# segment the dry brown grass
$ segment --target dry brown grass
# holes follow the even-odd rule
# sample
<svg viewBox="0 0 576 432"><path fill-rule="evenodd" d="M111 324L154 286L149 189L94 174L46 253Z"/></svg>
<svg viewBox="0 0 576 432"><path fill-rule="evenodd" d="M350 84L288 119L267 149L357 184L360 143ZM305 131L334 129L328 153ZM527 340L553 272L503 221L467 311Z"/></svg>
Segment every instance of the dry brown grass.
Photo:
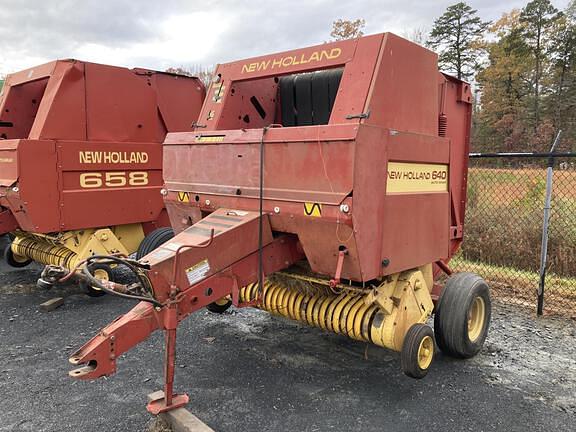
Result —
<svg viewBox="0 0 576 432"><path fill-rule="evenodd" d="M463 247L463 256L468 260L524 270L538 271L540 256L545 184L545 171L532 169L500 169L474 168L470 170L468 207L465 228L465 239ZM576 276L576 171L559 171L555 176L549 236L549 271L564 276Z"/></svg>

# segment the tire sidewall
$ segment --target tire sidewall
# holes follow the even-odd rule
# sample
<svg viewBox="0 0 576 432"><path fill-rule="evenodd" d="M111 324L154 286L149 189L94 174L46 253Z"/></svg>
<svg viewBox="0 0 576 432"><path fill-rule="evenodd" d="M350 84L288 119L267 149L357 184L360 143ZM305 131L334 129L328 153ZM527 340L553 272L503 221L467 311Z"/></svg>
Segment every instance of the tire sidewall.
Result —
<svg viewBox="0 0 576 432"><path fill-rule="evenodd" d="M114 281L114 277L113 270L109 265L105 264L94 263L94 264L89 265L89 271L93 274L95 270L101 269L106 271L108 275L108 280ZM105 291L96 289L89 285L87 282L83 281L81 285L82 288L87 295L91 297L103 297L106 293Z"/></svg>
<svg viewBox="0 0 576 432"><path fill-rule="evenodd" d="M462 316L461 330L462 332L462 339L464 342L463 350L466 354L464 355L471 357L477 354L481 349L487 337L489 325L491 318L491 302L489 294L489 289L486 283L480 278L479 278L474 284L467 296L465 306L465 312ZM484 310L485 312L483 326L479 336L475 341L470 340L468 329L468 317L473 304L477 297L482 297L485 306Z"/></svg>

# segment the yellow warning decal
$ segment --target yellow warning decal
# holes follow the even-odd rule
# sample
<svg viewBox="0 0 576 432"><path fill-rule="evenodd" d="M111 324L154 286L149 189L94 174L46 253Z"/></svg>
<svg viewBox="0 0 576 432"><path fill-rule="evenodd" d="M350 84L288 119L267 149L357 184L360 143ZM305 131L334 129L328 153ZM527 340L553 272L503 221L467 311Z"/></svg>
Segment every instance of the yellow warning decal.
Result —
<svg viewBox="0 0 576 432"><path fill-rule="evenodd" d="M224 135L219 135L221 136L200 136L196 137L195 141L198 142L223 142L225 137Z"/></svg>
<svg viewBox="0 0 576 432"><path fill-rule="evenodd" d="M210 271L210 265L208 259L204 259L204 260L186 269L186 274L189 284L192 285L200 281L205 278Z"/></svg>
<svg viewBox="0 0 576 432"><path fill-rule="evenodd" d="M183 202L186 203L190 201L190 196L188 192L178 192L177 194L177 198L179 202Z"/></svg>
<svg viewBox="0 0 576 432"><path fill-rule="evenodd" d="M444 192L448 190L448 165L441 164L408 163L402 162L388 162L388 168L386 193L432 192Z"/></svg>
<svg viewBox="0 0 576 432"><path fill-rule="evenodd" d="M304 203L304 214L307 216L317 217L321 217L322 212L322 208L321 204L317 203Z"/></svg>

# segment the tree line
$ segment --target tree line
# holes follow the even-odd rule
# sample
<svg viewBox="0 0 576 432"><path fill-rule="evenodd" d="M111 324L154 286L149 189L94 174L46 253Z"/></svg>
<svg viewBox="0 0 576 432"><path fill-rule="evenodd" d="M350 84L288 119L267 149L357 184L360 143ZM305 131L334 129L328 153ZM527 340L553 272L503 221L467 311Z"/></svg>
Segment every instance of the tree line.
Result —
<svg viewBox="0 0 576 432"><path fill-rule="evenodd" d="M404 36L437 52L441 70L472 83L475 90L474 104L472 146L475 151L547 151L556 132L562 128L563 137L560 149L576 152L576 0L571 0L565 10L559 10L548 0L532 0L520 9L512 9L493 22L482 20L477 11L464 2L451 5L434 21L431 31L420 28L412 30ZM331 35L334 41L362 36L365 20L334 21Z"/></svg>
<svg viewBox="0 0 576 432"><path fill-rule="evenodd" d="M547 151L555 133L559 129L563 130L562 149L576 152L576 0L572 0L565 10L557 10L549 0L533 0L520 9L514 9L503 14L501 18L493 22L482 21L477 12L464 2L449 6L443 14L435 20L426 42L427 46L437 52L441 69L473 83L475 88L475 98L472 145L475 151Z"/></svg>

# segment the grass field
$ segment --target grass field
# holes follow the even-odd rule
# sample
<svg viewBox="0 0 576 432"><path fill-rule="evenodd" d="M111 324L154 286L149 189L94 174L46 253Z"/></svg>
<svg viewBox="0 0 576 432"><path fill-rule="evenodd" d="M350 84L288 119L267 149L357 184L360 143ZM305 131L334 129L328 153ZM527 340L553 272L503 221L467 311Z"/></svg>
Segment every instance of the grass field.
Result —
<svg viewBox="0 0 576 432"><path fill-rule="evenodd" d="M537 291L539 283L539 273L520 270L510 267L497 266L479 262L467 261L460 256L451 260L451 267L457 271L467 271L479 274L490 284L493 296L497 299L502 301L529 306L535 309L537 300ZM545 288L545 310L549 312L576 315L576 278L563 277L552 274L547 274Z"/></svg>
<svg viewBox="0 0 576 432"><path fill-rule="evenodd" d="M535 305L541 249L542 225L545 192L546 168L484 168L472 167L469 172L468 204L466 219L464 244L460 255L453 263L461 270L465 269L479 273L488 279L499 297ZM546 306L555 310L569 308L576 313L576 170L570 169L554 170L553 196L549 234L548 257L548 276L546 282Z"/></svg>

